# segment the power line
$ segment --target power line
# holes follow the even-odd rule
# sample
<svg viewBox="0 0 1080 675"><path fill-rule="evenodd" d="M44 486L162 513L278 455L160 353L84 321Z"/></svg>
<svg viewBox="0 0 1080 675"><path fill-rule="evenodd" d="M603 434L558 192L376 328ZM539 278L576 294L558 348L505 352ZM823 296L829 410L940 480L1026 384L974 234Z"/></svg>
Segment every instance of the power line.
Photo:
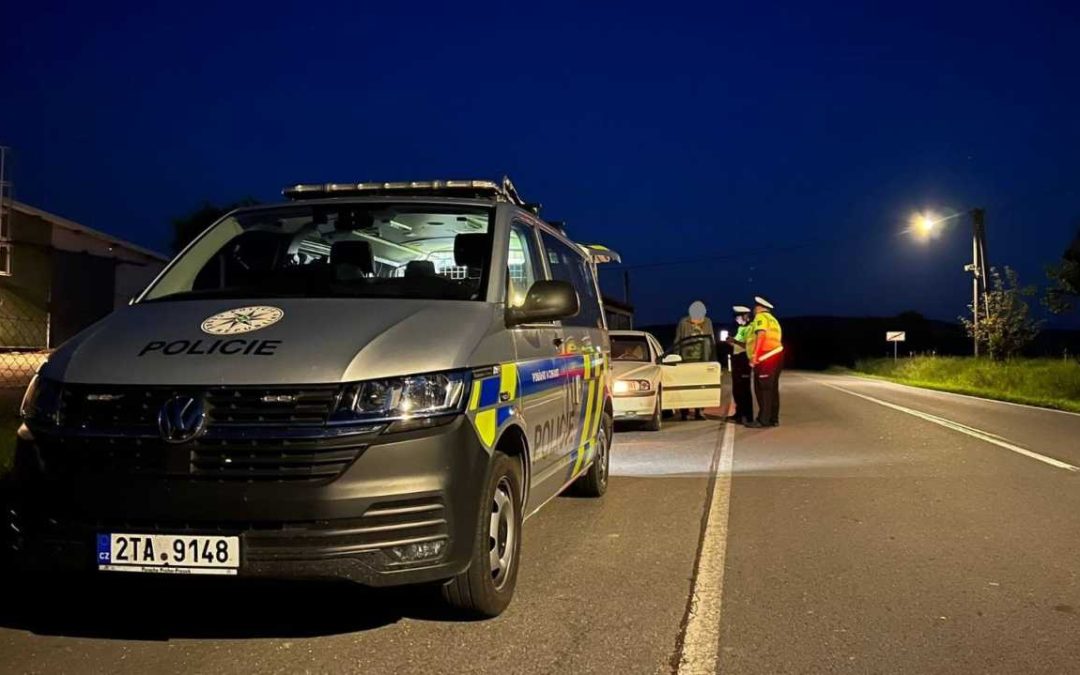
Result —
<svg viewBox="0 0 1080 675"><path fill-rule="evenodd" d="M811 240L788 246L773 246L742 250L737 252L725 251L682 259L629 265L603 266L601 271L626 271L738 259L763 253L780 253L852 242L858 240L869 238L876 231L866 230L863 237L854 237L850 236ZM1029 201L1061 192L1068 192L1080 189L1080 182L1071 178L1046 190L1036 190L993 206L988 210L994 213L1008 210Z"/></svg>
<svg viewBox="0 0 1080 675"><path fill-rule="evenodd" d="M812 240L787 246L774 246L746 249L735 252L728 250L685 259L662 261L632 265L603 266L600 270L621 271L626 271L659 267L739 259L764 253L781 253L823 246L834 245L838 243L854 241L852 237L838 237L834 238Z"/></svg>

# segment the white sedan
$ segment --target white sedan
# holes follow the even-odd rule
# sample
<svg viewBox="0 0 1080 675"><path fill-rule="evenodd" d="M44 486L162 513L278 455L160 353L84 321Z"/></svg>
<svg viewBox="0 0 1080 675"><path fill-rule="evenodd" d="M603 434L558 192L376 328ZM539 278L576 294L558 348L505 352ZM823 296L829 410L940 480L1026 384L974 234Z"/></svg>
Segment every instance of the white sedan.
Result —
<svg viewBox="0 0 1080 675"><path fill-rule="evenodd" d="M721 370L712 336L701 336L684 339L669 353L665 353L656 338L647 332L618 330L610 332L615 419L622 421L643 421L649 430L660 430L663 410L686 410L717 407L720 403L721 385Z"/></svg>

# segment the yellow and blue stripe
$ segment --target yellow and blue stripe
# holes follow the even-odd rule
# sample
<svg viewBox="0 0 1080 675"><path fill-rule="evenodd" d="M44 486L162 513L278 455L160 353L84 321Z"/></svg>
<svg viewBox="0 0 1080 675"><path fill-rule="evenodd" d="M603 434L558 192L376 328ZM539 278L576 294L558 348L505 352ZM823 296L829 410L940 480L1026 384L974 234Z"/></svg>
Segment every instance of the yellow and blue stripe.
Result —
<svg viewBox="0 0 1080 675"><path fill-rule="evenodd" d="M506 363L497 367L491 377L475 380L470 396L469 411L474 413L474 423L481 440L487 447L493 445L498 431L515 412L519 396L518 377L518 366L514 363Z"/></svg>
<svg viewBox="0 0 1080 675"><path fill-rule="evenodd" d="M606 371L606 359L602 353L594 356L586 355L584 364L583 383L585 402L579 424L581 431L577 446L573 449L568 480L577 477L595 454L595 443L603 408L603 399L605 387L603 376Z"/></svg>
<svg viewBox="0 0 1080 675"><path fill-rule="evenodd" d="M503 363L490 369L490 374L474 379L467 407L479 437L486 447L493 446L499 431L518 412L521 399L567 385L567 381L578 378L581 384L583 403L578 421L579 434L575 445L571 450L568 478L575 478L595 455L595 442L603 410L603 400L606 385L607 359L602 353L586 354L577 353L558 357L539 359L518 363Z"/></svg>

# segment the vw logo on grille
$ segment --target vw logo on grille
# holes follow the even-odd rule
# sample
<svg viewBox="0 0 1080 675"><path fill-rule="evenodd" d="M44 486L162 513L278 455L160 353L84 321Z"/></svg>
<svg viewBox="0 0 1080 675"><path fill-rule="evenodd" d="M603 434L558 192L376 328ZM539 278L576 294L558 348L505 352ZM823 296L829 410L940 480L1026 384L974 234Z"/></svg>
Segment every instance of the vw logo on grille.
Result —
<svg viewBox="0 0 1080 675"><path fill-rule="evenodd" d="M192 439L204 430L206 420L206 413L204 405L201 399L195 397L182 395L171 398L163 405L158 417L159 428L161 436L165 441L173 443L181 443Z"/></svg>

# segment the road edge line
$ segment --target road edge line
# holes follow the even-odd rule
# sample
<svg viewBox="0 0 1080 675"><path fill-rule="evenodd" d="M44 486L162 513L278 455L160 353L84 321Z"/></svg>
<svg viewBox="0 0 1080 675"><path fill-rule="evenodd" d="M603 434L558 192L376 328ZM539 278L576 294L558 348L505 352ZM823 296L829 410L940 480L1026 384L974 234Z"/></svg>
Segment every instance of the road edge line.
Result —
<svg viewBox="0 0 1080 675"><path fill-rule="evenodd" d="M1014 444L990 433L949 419L889 402L864 394L852 391L843 387L826 382L821 382L821 384L844 393L908 414L983 441L1046 464L1053 467L1071 472L1080 472L1080 468L1063 461L1035 452Z"/></svg>
<svg viewBox="0 0 1080 675"><path fill-rule="evenodd" d="M705 515L692 588L682 635L676 672L680 675L703 675L717 672L723 588L734 442L734 424L724 421L709 492L709 502Z"/></svg>
<svg viewBox="0 0 1080 675"><path fill-rule="evenodd" d="M896 381L884 377L860 373L854 371L850 374L838 375L831 374L827 377L851 377L859 380L884 383L928 393L943 394L947 396L953 396L991 403L1000 404L1040 411L1080 417L1080 412L1065 410L1032 404L1004 400L928 387Z"/></svg>

